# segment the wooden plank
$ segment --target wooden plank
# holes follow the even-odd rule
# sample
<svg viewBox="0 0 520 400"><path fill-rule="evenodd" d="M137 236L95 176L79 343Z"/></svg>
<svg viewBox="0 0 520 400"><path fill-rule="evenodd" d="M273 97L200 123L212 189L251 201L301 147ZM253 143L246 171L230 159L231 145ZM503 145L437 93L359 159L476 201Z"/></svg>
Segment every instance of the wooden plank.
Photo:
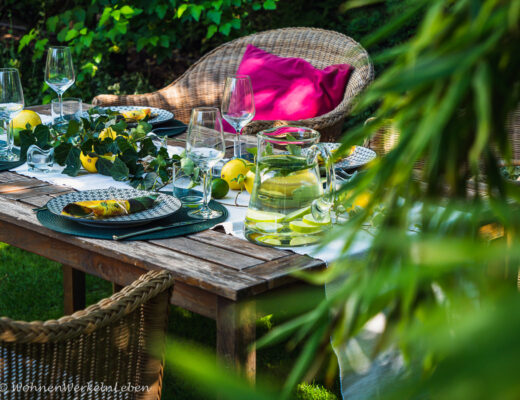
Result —
<svg viewBox="0 0 520 400"><path fill-rule="evenodd" d="M46 205L48 201L52 198L50 195L42 195L44 196L26 197L20 199L21 202L29 205L33 207L42 207Z"/></svg>
<svg viewBox="0 0 520 400"><path fill-rule="evenodd" d="M63 265L63 278L64 300L64 309L65 315L70 315L77 311L85 309L86 303L85 273L72 267Z"/></svg>
<svg viewBox="0 0 520 400"><path fill-rule="evenodd" d="M14 200L18 200L30 197L53 194L62 194L73 191L71 189L63 186L48 185L34 188L30 188L21 190L14 192L6 193L2 195L6 198L9 198Z"/></svg>
<svg viewBox="0 0 520 400"><path fill-rule="evenodd" d="M233 251L234 250L231 246L229 250L225 249L201 242L185 237L176 237L167 239L155 240L149 242L190 255L228 267L239 270L259 264L261 262L259 259L247 256Z"/></svg>
<svg viewBox="0 0 520 400"><path fill-rule="evenodd" d="M216 319L217 297L215 294L209 293L198 288L186 285L177 281L174 286L171 298L170 303L209 318Z"/></svg>
<svg viewBox="0 0 520 400"><path fill-rule="evenodd" d="M306 255L293 254L289 256L281 258L246 269L244 271L254 276L262 278L267 280L270 289L295 281L295 279L290 273L296 270L303 270L310 271L324 268L326 266L324 262Z"/></svg>
<svg viewBox="0 0 520 400"><path fill-rule="evenodd" d="M210 244L216 247L220 247L226 249L231 249L235 252L259 259L260 260L269 261L292 254L289 252L269 247L260 246L239 238L223 233L211 230L207 230L188 236L191 239Z"/></svg>
<svg viewBox="0 0 520 400"><path fill-rule="evenodd" d="M19 174L7 171L5 171L0 173L0 182L9 182L30 181L35 179L33 178L27 177Z"/></svg>
<svg viewBox="0 0 520 400"><path fill-rule="evenodd" d="M233 368L253 383L255 379L256 369L256 350L254 345L256 334L256 309L254 301L249 301L245 303L232 302L227 299L219 298L217 304L217 355L226 362L227 365Z"/></svg>
<svg viewBox="0 0 520 400"><path fill-rule="evenodd" d="M49 186L49 183L41 181L34 179L31 180L0 183L0 193L2 194L24 190L32 188L40 187L45 186Z"/></svg>
<svg viewBox="0 0 520 400"><path fill-rule="evenodd" d="M233 300L265 291L267 287L266 280L188 255L145 242L120 242L76 237L55 232L40 225L30 207L4 198L0 203L0 240L39 254L67 265L72 265L89 273L104 277L111 275L110 281L125 285L130 283L129 279L118 278L126 273L125 264L140 270L168 269L178 281L194 286ZM106 264L117 262L118 268ZM81 253L84 260L77 256L74 252ZM93 259L102 264L102 267L96 265ZM39 243L33 242L39 239Z"/></svg>

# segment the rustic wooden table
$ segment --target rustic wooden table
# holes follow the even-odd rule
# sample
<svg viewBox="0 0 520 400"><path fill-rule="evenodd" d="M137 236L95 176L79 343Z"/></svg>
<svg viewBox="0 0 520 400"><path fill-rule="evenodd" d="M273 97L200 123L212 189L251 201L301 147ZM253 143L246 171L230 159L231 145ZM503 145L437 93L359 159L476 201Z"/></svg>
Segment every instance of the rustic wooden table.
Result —
<svg viewBox="0 0 520 400"><path fill-rule="evenodd" d="M288 251L259 246L217 230L209 230L183 237L159 240L124 242L84 238L61 234L43 227L38 221L33 208L45 205L50 198L73 190L9 172L1 172L0 177L0 241L40 255L63 264L65 313L69 314L85 307L85 273L100 277L113 283L115 288L127 285L148 270L167 269L177 279L170 303L215 320L217 327L217 354L254 380L256 369L256 352L250 345L255 341L256 299L261 295L268 295L289 286L301 284L291 273L294 269L309 270L325 267L322 261ZM36 111L48 114L48 108L39 106ZM182 136L170 143L182 145Z"/></svg>

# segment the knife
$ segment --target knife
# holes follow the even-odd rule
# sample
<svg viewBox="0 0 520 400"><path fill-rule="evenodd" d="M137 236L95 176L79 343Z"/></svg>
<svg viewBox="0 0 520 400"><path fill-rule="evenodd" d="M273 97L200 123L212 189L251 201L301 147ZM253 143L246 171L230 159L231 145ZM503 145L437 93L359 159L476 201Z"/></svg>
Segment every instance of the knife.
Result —
<svg viewBox="0 0 520 400"><path fill-rule="evenodd" d="M164 230L171 228L190 225L202 222L205 220L192 220L190 221L183 221L170 224L171 225L160 226L143 230L135 231L127 234L121 235L113 235L113 240L117 241L140 235L159 231Z"/></svg>

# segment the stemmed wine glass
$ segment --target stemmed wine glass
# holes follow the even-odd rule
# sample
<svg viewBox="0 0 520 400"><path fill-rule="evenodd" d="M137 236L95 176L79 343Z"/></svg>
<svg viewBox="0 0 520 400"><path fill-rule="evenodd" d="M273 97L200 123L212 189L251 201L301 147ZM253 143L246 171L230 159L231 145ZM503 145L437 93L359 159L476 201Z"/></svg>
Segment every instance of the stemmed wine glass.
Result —
<svg viewBox="0 0 520 400"><path fill-rule="evenodd" d="M223 134L222 119L218 108L210 107L200 107L192 110L188 131L186 145L186 152L188 157L199 167L203 177L203 205L198 209L188 212L189 215L195 218L206 219L216 218L222 215L222 212L211 209L208 204L211 194L212 175L211 170L224 156L225 152L225 144Z"/></svg>
<svg viewBox="0 0 520 400"><path fill-rule="evenodd" d="M236 132L234 143L234 158L241 158L241 144L240 137L242 129L252 120L255 114L255 109L253 91L249 75L235 75L226 79L223 97L221 107L223 118L233 127Z"/></svg>
<svg viewBox="0 0 520 400"><path fill-rule="evenodd" d="M0 71L0 119L7 121L5 126L7 134L6 147L2 147L6 150L1 155L2 159L13 160L16 158L12 150L14 140L12 132L11 121L24 107L24 100L22 87L18 70L13 68L2 68Z"/></svg>
<svg viewBox="0 0 520 400"><path fill-rule="evenodd" d="M55 46L48 49L46 62L45 75L45 82L57 93L60 106L60 112L59 121L63 121L63 110L62 95L68 88L72 86L75 81L75 75L70 48L65 46Z"/></svg>

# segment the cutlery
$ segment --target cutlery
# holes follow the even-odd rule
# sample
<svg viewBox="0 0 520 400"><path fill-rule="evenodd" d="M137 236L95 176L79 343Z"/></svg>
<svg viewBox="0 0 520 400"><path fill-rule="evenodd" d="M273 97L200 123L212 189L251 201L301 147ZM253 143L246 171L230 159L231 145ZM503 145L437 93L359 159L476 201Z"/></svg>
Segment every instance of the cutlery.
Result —
<svg viewBox="0 0 520 400"><path fill-rule="evenodd" d="M170 224L171 225L160 226L143 230L135 231L127 234L121 235L113 235L113 240L121 240L140 235L159 231L164 230L171 228L190 225L202 222L205 222L202 220L193 220L189 221L183 221Z"/></svg>

